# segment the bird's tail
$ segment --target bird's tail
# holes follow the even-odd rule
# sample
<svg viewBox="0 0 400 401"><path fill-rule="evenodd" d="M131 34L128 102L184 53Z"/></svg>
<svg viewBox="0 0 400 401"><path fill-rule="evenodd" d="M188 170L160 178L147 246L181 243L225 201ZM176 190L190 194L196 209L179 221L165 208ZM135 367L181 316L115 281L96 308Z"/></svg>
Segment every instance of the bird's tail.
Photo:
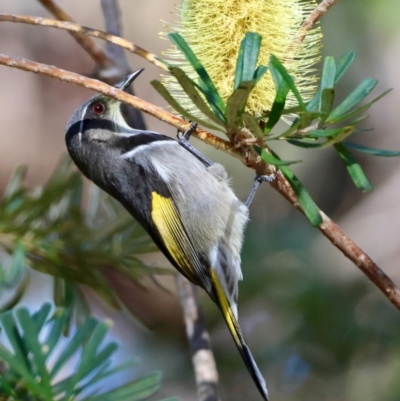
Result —
<svg viewBox="0 0 400 401"><path fill-rule="evenodd" d="M268 401L268 392L264 378L262 376L249 348L246 343L237 320L223 288L217 277L216 273L212 272L212 280L214 285L215 295L219 306L232 336L242 358L253 380L262 396L265 401Z"/></svg>

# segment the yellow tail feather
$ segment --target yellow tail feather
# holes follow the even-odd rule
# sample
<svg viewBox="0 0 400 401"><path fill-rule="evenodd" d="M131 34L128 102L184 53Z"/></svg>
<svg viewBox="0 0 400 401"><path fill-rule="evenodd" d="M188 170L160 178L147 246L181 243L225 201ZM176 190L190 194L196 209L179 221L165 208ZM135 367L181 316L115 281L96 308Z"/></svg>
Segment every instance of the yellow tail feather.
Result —
<svg viewBox="0 0 400 401"><path fill-rule="evenodd" d="M235 316L219 280L215 272L211 268L211 275L215 291L218 304L232 336L242 358L248 370L264 400L268 401L268 392L265 381L258 368L249 348L246 343L237 320Z"/></svg>

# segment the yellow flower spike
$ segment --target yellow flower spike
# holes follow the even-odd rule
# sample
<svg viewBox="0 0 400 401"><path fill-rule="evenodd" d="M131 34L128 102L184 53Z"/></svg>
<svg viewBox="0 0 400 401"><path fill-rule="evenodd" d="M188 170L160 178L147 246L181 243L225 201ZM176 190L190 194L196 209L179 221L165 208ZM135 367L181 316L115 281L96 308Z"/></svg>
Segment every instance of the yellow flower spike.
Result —
<svg viewBox="0 0 400 401"><path fill-rule="evenodd" d="M170 30L180 33L195 53L215 84L222 98L226 101L232 92L237 56L241 41L247 32L258 32L263 38L258 63L264 65L268 65L270 54L274 54L284 65L288 71L295 79L296 84L304 100L309 100L315 92L317 79L314 66L320 60L321 39L322 35L319 27L312 29L301 44L296 44L296 37L304 20L316 6L316 1L312 0L183 0L176 10L181 20L175 25L169 24ZM248 100L247 111L256 116L262 115L265 111L270 109L275 95L275 89L271 76L268 72L259 82ZM163 76L163 82L186 110L196 114L194 106L184 93L175 79L170 76ZM191 78L197 80L196 74L175 46L171 46L165 53L166 58L170 59L180 66ZM297 102L290 96L286 106L291 106Z"/></svg>

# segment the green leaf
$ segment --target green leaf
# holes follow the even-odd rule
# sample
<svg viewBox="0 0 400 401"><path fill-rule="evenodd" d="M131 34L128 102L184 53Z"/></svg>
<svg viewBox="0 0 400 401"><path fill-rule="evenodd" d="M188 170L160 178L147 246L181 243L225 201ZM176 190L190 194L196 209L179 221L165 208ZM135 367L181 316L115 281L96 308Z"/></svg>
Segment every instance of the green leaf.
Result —
<svg viewBox="0 0 400 401"><path fill-rule="evenodd" d="M364 192L372 190L372 186L366 176L361 167L357 161L351 153L343 144L338 143L334 145L342 160L345 164L348 171L353 182L357 188Z"/></svg>
<svg viewBox="0 0 400 401"><path fill-rule="evenodd" d="M86 321L84 325L80 326L74 335L72 339L67 345L56 361L50 373L50 377L53 378L70 358L73 356L76 351L86 343L92 334L96 327L98 323L95 319L91 318Z"/></svg>
<svg viewBox="0 0 400 401"><path fill-rule="evenodd" d="M55 311L52 321L52 326L44 343L44 345L47 350L47 359L54 350L57 344L61 337L64 328L68 318L69 313L64 309L59 309Z"/></svg>
<svg viewBox="0 0 400 401"><path fill-rule="evenodd" d="M211 111L212 104L208 105L204 100L198 91L199 90L193 82L184 72L184 71L177 67L171 67L170 70L171 74L177 79L182 88L192 101L202 113L212 120L218 124L225 124L225 118L223 114L219 111L214 109Z"/></svg>
<svg viewBox="0 0 400 401"><path fill-rule="evenodd" d="M25 165L21 165L16 168L7 185L4 191L2 199L7 200L11 198L21 187L23 181L26 175L27 170L27 166Z"/></svg>
<svg viewBox="0 0 400 401"><path fill-rule="evenodd" d="M265 136L263 131L259 125L258 121L251 115L245 112L244 114L243 112L242 118L246 126L252 133L254 135L257 137L261 137Z"/></svg>
<svg viewBox="0 0 400 401"><path fill-rule="evenodd" d="M261 148L258 146L254 145L253 147L257 154L267 163L272 165L281 166L285 166L296 163L301 162L299 161L285 161L281 160L274 155L273 154L269 154L266 150Z"/></svg>
<svg viewBox="0 0 400 401"><path fill-rule="evenodd" d="M261 45L262 38L260 34L252 32L247 32L241 43L237 60L236 65L235 75L234 82L234 90L237 90L242 82L246 82L254 80L256 66Z"/></svg>
<svg viewBox="0 0 400 401"><path fill-rule="evenodd" d="M12 288L16 286L20 279L25 269L25 260L26 250L24 245L22 241L18 240L15 245L15 246L8 268L6 268L5 274L1 284Z"/></svg>
<svg viewBox="0 0 400 401"><path fill-rule="evenodd" d="M217 130L221 130L221 127L215 126L204 120L203 120L188 112L182 107L170 93L162 84L162 83L156 80L149 82L156 90L167 102L172 108L185 117L190 121L195 122L207 128ZM218 120L220 125L221 121Z"/></svg>
<svg viewBox="0 0 400 401"><path fill-rule="evenodd" d="M317 138L335 137L337 135L344 130L341 128L339 129L324 129L326 130L320 129L312 130L308 132L307 131L306 137Z"/></svg>
<svg viewBox="0 0 400 401"><path fill-rule="evenodd" d="M155 393L160 388L161 373L157 373L150 376L136 380L120 387L109 391L99 395L90 397L85 399L85 401L139 401L149 397Z"/></svg>
<svg viewBox="0 0 400 401"><path fill-rule="evenodd" d="M316 205L309 194L304 187L300 181L287 166L280 166L279 168L290 184L297 197L301 207L311 224L316 227L322 224L322 218Z"/></svg>
<svg viewBox="0 0 400 401"><path fill-rule="evenodd" d="M335 83L338 82L353 62L356 56L356 52L352 51L348 51L350 52L347 52L342 56L337 64L336 74L335 79Z"/></svg>
<svg viewBox="0 0 400 401"><path fill-rule="evenodd" d="M327 120L332 121L336 119L341 116L365 98L373 89L377 85L377 80L370 78L365 78L360 84L337 108L333 110L333 111L329 116Z"/></svg>
<svg viewBox="0 0 400 401"><path fill-rule="evenodd" d="M26 308L19 308L16 312L23 334L23 340L26 344L29 350L29 353L32 357L32 361L34 364L35 370L40 377L41 396L46 400L53 401L53 395L50 380L50 376L46 364L46 356L39 341L39 334L40 330L37 326Z"/></svg>
<svg viewBox="0 0 400 401"><path fill-rule="evenodd" d="M294 139L287 139L287 142L295 146L301 147L304 148L319 148L321 147L321 143L317 143L313 142L312 143Z"/></svg>
<svg viewBox="0 0 400 401"><path fill-rule="evenodd" d="M36 325L38 333L42 328L43 326L46 322L52 307L50 303L46 302L48 303L43 304L39 311L33 314L31 318L34 322Z"/></svg>
<svg viewBox="0 0 400 401"><path fill-rule="evenodd" d="M224 115L225 111L225 104L218 92L215 86L204 67L202 65L197 57L180 34L176 33L169 33L168 36L172 42L176 45L199 76L200 82L204 85L203 89L207 88L207 92L210 97L215 98L216 105Z"/></svg>
<svg viewBox="0 0 400 401"><path fill-rule="evenodd" d="M255 85L255 81L253 79L252 81L242 82L234 92L230 96L227 102L227 109L226 113L227 123L227 128L228 132L233 131L240 127L240 120L243 113L249 96Z"/></svg>
<svg viewBox="0 0 400 401"><path fill-rule="evenodd" d="M282 77L281 73L275 67L271 62L270 64L270 71L275 85L276 91L275 97L269 116L268 120L266 124L265 133L268 134L280 119L285 106L286 99L289 92L290 88L286 81Z"/></svg>
<svg viewBox="0 0 400 401"><path fill-rule="evenodd" d="M329 56L325 58L323 68L321 82L321 90L328 89L332 89L334 88L336 72L336 64L334 58L330 56Z"/></svg>
<svg viewBox="0 0 400 401"><path fill-rule="evenodd" d="M348 113L343 114L333 119L332 119L330 115L326 122L328 124L338 123L352 118L358 114L359 114L366 111L376 102L392 91L392 89L388 89L380 95L368 103ZM351 123L354 124L354 121Z"/></svg>
<svg viewBox="0 0 400 401"><path fill-rule="evenodd" d="M320 113L321 111L322 115L320 118L320 125L324 124L328 116L332 109L334 101L335 96L334 89L332 88L325 88L327 89L323 89L321 96L320 105Z"/></svg>
<svg viewBox="0 0 400 401"><path fill-rule="evenodd" d="M345 141L347 142L343 142L343 145L348 148L355 150L359 152L371 155L385 157L399 157L400 155L400 151L395 151L387 150L372 148L349 142Z"/></svg>
<svg viewBox="0 0 400 401"><path fill-rule="evenodd" d="M270 62L269 66L270 70L270 72L273 67L277 70L278 70L283 79L289 87L295 96L299 104L302 108L304 110L306 109L306 105L303 100L295 84L293 79L289 74L281 62L274 55L270 55Z"/></svg>
<svg viewBox="0 0 400 401"><path fill-rule="evenodd" d="M86 346L83 348L79 366L77 372L75 376L75 381L76 383L84 377L89 373L101 365L104 361L103 358L98 359L98 350L100 346L111 326L110 322L103 322L97 324ZM108 347L112 345L112 352L104 358L105 359L113 353L116 349L115 344L109 344L108 343Z"/></svg>
<svg viewBox="0 0 400 401"><path fill-rule="evenodd" d="M22 365L25 370L28 371L30 370L30 366L26 358L26 348L17 326L12 316L11 311L6 313L2 314L0 318L5 332L12 347L14 354L15 361Z"/></svg>
<svg viewBox="0 0 400 401"><path fill-rule="evenodd" d="M259 65L256 69L254 73L254 75L255 83L257 84L262 78L268 70L268 67L263 65Z"/></svg>

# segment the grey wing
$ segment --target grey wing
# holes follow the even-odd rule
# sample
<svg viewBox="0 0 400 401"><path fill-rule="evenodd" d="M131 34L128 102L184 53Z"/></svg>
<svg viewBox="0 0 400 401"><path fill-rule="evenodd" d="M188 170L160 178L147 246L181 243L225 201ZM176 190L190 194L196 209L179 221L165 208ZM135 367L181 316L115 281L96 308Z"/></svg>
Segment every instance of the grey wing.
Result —
<svg viewBox="0 0 400 401"><path fill-rule="evenodd" d="M139 152L135 154L135 161L140 163L144 167L156 170L168 187L173 197L183 224L190 240L203 261L204 269L211 269L215 270L230 302L232 309L236 311L236 306L238 294L238 281L242 279L242 274L240 266L240 254L244 228L248 219L248 209L243 203L239 201L229 186L226 172L223 166L216 163L211 166L206 167L193 155L174 141L168 141L165 147L156 143L152 146L146 148L146 152ZM215 297L209 289L211 283L207 281L204 286L211 297Z"/></svg>

